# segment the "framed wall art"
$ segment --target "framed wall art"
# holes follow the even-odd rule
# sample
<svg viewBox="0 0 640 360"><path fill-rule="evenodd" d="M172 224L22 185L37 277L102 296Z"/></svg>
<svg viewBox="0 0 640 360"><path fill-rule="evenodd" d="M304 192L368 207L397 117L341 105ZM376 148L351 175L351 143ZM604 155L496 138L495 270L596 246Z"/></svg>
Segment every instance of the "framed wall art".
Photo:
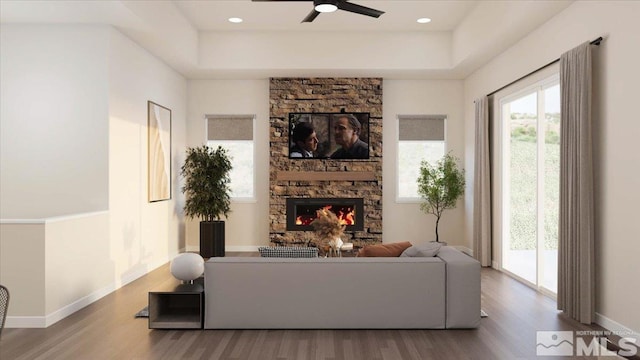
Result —
<svg viewBox="0 0 640 360"><path fill-rule="evenodd" d="M153 202L167 200L171 199L171 111L172 110L148 100L148 201Z"/></svg>

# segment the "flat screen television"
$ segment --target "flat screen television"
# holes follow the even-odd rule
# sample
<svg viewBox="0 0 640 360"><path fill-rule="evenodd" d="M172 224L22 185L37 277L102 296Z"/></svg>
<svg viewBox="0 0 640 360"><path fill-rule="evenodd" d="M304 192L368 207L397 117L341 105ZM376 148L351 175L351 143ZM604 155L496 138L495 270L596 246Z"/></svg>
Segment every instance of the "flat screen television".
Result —
<svg viewBox="0 0 640 360"><path fill-rule="evenodd" d="M289 159L369 159L370 148L369 143L369 113L289 113Z"/></svg>

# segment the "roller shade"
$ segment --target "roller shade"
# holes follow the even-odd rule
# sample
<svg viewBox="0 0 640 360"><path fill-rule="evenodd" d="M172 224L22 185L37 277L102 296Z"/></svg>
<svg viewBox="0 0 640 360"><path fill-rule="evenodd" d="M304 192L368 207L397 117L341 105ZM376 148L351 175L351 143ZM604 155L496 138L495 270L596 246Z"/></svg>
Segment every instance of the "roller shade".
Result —
<svg viewBox="0 0 640 360"><path fill-rule="evenodd" d="M411 116L399 116L399 141L445 141L445 124L446 116L442 115L415 115Z"/></svg>
<svg viewBox="0 0 640 360"><path fill-rule="evenodd" d="M250 115L207 115L207 140L253 140L253 121L254 117Z"/></svg>

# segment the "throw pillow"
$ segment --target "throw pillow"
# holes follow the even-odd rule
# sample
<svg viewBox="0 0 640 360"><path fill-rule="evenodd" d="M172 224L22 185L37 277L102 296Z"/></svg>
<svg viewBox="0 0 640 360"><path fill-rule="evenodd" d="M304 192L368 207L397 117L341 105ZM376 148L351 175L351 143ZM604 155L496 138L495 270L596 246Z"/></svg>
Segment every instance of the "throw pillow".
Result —
<svg viewBox="0 0 640 360"><path fill-rule="evenodd" d="M411 246L411 242L401 242L397 243L369 245L364 246L359 252L358 257L398 257L405 250Z"/></svg>
<svg viewBox="0 0 640 360"><path fill-rule="evenodd" d="M312 247L289 247L281 246L279 247L259 247L258 249L261 257L268 257L291 258L318 258L318 248Z"/></svg>
<svg viewBox="0 0 640 360"><path fill-rule="evenodd" d="M399 256L403 257L432 257L437 255L442 245L442 244L434 242L429 242L431 243L415 245L408 248Z"/></svg>

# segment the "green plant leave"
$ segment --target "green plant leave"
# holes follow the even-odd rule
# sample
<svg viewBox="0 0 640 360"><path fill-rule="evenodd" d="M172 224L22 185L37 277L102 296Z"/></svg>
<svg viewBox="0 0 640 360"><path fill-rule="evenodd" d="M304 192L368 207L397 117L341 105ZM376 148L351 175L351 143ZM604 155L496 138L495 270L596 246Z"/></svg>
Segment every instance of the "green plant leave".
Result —
<svg viewBox="0 0 640 360"><path fill-rule="evenodd" d="M449 154L446 155L434 165L425 161L421 161L420 174L417 180L418 184L418 192L424 201L420 207L423 212L436 216L436 241L439 241L438 232L438 227L441 216L445 210L455 208L457 200L463 195L465 186L464 169L459 169L457 165L457 159Z"/></svg>
<svg viewBox="0 0 640 360"><path fill-rule="evenodd" d="M185 180L185 184L182 188L182 192L186 195L184 210L186 215L192 218L197 217L204 221L220 220L222 216L227 217L230 212L230 182L229 173L232 168L231 160L226 149L219 147L215 150L205 145L199 147L187 149L187 156L181 170L181 174Z"/></svg>

